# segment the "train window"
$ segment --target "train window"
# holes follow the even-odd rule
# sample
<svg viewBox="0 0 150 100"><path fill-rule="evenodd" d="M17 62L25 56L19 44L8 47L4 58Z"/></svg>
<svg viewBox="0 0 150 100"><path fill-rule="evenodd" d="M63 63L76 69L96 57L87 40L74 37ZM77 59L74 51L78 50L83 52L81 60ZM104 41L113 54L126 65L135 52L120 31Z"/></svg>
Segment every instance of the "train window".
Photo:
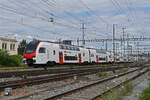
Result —
<svg viewBox="0 0 150 100"><path fill-rule="evenodd" d="M36 51L36 48L39 42L40 41L33 41L31 42L27 45L25 53L30 54Z"/></svg>
<svg viewBox="0 0 150 100"><path fill-rule="evenodd" d="M39 53L46 53L46 48L41 47L39 50Z"/></svg>
<svg viewBox="0 0 150 100"><path fill-rule="evenodd" d="M77 56L65 56L64 59L67 60L77 60Z"/></svg>
<svg viewBox="0 0 150 100"><path fill-rule="evenodd" d="M64 49L64 46L62 45L60 45L60 49Z"/></svg>
<svg viewBox="0 0 150 100"><path fill-rule="evenodd" d="M71 47L71 50L74 50L74 47Z"/></svg>
<svg viewBox="0 0 150 100"><path fill-rule="evenodd" d="M53 55L55 55L55 50L53 50Z"/></svg>
<svg viewBox="0 0 150 100"><path fill-rule="evenodd" d="M76 51L79 51L79 48L76 47Z"/></svg>
<svg viewBox="0 0 150 100"><path fill-rule="evenodd" d="M70 47L68 46L65 47L67 48L65 49L70 50Z"/></svg>
<svg viewBox="0 0 150 100"><path fill-rule="evenodd" d="M73 50L76 51L76 49L77 48L73 47Z"/></svg>
<svg viewBox="0 0 150 100"><path fill-rule="evenodd" d="M62 47L66 50L67 49L66 46L64 46Z"/></svg>
<svg viewBox="0 0 150 100"><path fill-rule="evenodd" d="M83 58L85 55L85 53L83 53Z"/></svg>
<svg viewBox="0 0 150 100"><path fill-rule="evenodd" d="M69 50L71 50L71 47L68 46Z"/></svg>
<svg viewBox="0 0 150 100"><path fill-rule="evenodd" d="M94 54L91 54L90 57L94 57Z"/></svg>
<svg viewBox="0 0 150 100"><path fill-rule="evenodd" d="M100 57L99 56L99 60L106 60L106 58Z"/></svg>

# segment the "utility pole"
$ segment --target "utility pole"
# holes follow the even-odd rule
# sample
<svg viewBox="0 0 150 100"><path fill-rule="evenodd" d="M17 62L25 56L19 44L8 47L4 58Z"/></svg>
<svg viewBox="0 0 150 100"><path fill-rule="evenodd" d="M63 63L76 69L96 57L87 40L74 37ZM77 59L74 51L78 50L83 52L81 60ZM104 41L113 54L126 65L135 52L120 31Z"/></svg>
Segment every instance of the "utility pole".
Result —
<svg viewBox="0 0 150 100"><path fill-rule="evenodd" d="M121 56L123 59L123 41L122 36L120 36L121 42L120 40L121 44Z"/></svg>
<svg viewBox="0 0 150 100"><path fill-rule="evenodd" d="M115 58L116 60L115 56L116 58L115 51L115 24L113 24L113 49L114 59L114 64L115 62Z"/></svg>
<svg viewBox="0 0 150 100"><path fill-rule="evenodd" d="M137 61L139 61L139 42L137 42L137 49L138 51L137 54L138 52L137 57Z"/></svg>
<svg viewBox="0 0 150 100"><path fill-rule="evenodd" d="M129 35L127 33L127 48L128 58L128 62L129 60L129 40L128 42Z"/></svg>
<svg viewBox="0 0 150 100"><path fill-rule="evenodd" d="M106 43L105 46L107 52L108 49L108 41L106 39Z"/></svg>
<svg viewBox="0 0 150 100"><path fill-rule="evenodd" d="M79 38L77 38L77 46L79 46Z"/></svg>
<svg viewBox="0 0 150 100"><path fill-rule="evenodd" d="M81 27L82 31L82 37L83 43L82 43L84 47L85 43L85 28L86 30L85 25L86 24L82 23L82 29Z"/></svg>
<svg viewBox="0 0 150 100"><path fill-rule="evenodd" d="M122 28L123 32L123 42L124 52L124 56L125 54L125 28Z"/></svg>

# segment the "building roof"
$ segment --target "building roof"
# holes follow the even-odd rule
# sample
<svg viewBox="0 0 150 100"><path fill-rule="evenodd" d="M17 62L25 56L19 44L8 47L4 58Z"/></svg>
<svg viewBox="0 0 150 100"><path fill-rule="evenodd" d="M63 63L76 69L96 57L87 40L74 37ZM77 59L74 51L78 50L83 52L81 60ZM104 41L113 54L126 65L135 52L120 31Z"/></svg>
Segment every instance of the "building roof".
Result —
<svg viewBox="0 0 150 100"><path fill-rule="evenodd" d="M13 42L17 42L17 40L15 39L8 38L0 37L0 40L9 41Z"/></svg>

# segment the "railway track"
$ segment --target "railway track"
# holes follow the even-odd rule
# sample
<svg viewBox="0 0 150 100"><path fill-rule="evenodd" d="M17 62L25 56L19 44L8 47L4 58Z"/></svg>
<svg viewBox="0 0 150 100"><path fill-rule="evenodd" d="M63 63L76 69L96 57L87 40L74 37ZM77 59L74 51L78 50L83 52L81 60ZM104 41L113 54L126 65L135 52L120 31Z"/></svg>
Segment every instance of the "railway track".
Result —
<svg viewBox="0 0 150 100"><path fill-rule="evenodd" d="M123 84L129 83L131 81L135 79L149 71L150 71L150 69L145 69L147 70L143 71L139 74L138 74L131 78L125 81L121 82L122 83L115 85L117 86L114 86L111 88L96 96L91 99L92 100L96 100L103 97L103 95L107 94L108 93L112 91L110 90L116 89L122 86L123 86Z"/></svg>
<svg viewBox="0 0 150 100"><path fill-rule="evenodd" d="M87 67L73 68L57 68L45 70L34 70L24 71L10 72L0 72L0 78L5 78L16 77L31 76L35 76L49 74L53 74L62 73L74 71L79 70L83 70L90 69L88 70L95 68L106 68L108 67L104 67L100 66L102 67L96 66L92 66L94 67ZM136 67L134 66L138 67L139 66L140 68L141 64L137 64L139 65L131 65L128 67ZM122 67L127 67L125 66L119 66ZM110 66L109 68L111 68Z"/></svg>
<svg viewBox="0 0 150 100"><path fill-rule="evenodd" d="M103 81L107 81L117 78L115 77L117 76L113 76L105 79L100 80L97 82L90 84L86 86L82 87L69 91L62 94L56 95L52 97L44 99L47 100L54 100L52 99L57 100L55 99L60 98L69 94L71 94L75 92L80 91L93 86L94 85L96 85L105 82ZM122 73L124 74L119 74L117 77L120 77L127 74L134 72L138 70L140 70L150 65L146 65L146 66L138 68L138 69L130 71L131 72ZM19 100L31 97L31 96L35 94L27 94L29 95L22 96L18 98L12 100ZM75 74L79 76L86 75L93 73L91 72L87 73L82 73L78 74L80 73L77 74ZM58 80L66 79L64 77L58 77ZM66 76L66 78L71 77L75 76L74 75L72 76L71 74L70 76ZM96 71L93 71L94 74ZM111 71L110 68L109 71ZM53 80L52 78L51 82ZM61 76L63 76L62 74ZM106 69L105 70L106 72ZM55 78L54 79L55 81Z"/></svg>
<svg viewBox="0 0 150 100"><path fill-rule="evenodd" d="M78 92L83 91L88 88L90 88L102 83L108 81L112 80L116 78L121 77L130 73L132 73L142 69L148 66L144 66L143 68L139 68L132 71L130 71L117 75L118 76L115 75L111 77L103 79L98 81L84 86L74 89L70 90L71 91L66 91L66 92L55 95L44 99L45 100L55 100L60 99L64 97L68 97L66 96L71 95ZM130 80L134 79L139 76L147 72L148 70L149 72L149 69L145 71L140 74L138 74L132 78ZM97 98L102 96L102 94L98 95L91 99L92 100L96 100ZM107 90L107 91L102 92L105 93L111 90ZM120 85L118 85L114 87L112 88L114 88L118 86ZM70 99L65 99L68 100ZM77 100L79 99L74 99ZM129 81L128 79L127 81Z"/></svg>
<svg viewBox="0 0 150 100"><path fill-rule="evenodd" d="M57 81L62 80L76 76L81 76L85 75L94 74L98 72L111 71L121 69L126 67L117 67L105 68L101 68L97 67L99 68L95 68L81 69L80 70L78 69L79 70L75 69L76 70L72 69L68 71L65 71L61 73L57 74L59 73L56 74L55 72L55 75L48 76L38 77L26 79L11 81L5 82L1 82L0 85L0 91L3 91L4 89L9 87L10 88L17 88L25 86L34 85L35 85L48 82L53 81Z"/></svg>

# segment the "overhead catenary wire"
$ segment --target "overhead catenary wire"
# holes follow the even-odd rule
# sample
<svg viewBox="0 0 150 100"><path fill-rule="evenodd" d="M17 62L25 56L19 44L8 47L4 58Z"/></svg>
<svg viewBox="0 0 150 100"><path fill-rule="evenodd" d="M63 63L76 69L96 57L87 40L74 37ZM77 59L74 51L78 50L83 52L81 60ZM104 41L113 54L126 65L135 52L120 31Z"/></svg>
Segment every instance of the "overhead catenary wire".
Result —
<svg viewBox="0 0 150 100"><path fill-rule="evenodd" d="M134 6L133 1L126 0L126 2L128 6L128 8L129 8L132 15L133 15L134 23L133 24L138 27L139 26L141 25L135 21L137 21L137 16L135 8L136 9ZM142 27L140 27L141 29L142 30L140 33L142 34L143 32L141 32L144 31L144 28ZM132 6L132 10L131 8ZM137 30L137 32L138 32L138 31Z"/></svg>
<svg viewBox="0 0 150 100"><path fill-rule="evenodd" d="M110 24L101 17L96 14L93 13L93 10L86 5L83 0L78 0L82 5L86 7L87 11L88 9L90 13L97 17L98 21L99 19L101 23L102 20L103 23L108 24Z"/></svg>
<svg viewBox="0 0 150 100"><path fill-rule="evenodd" d="M78 19L70 13L66 11L61 8L60 7L59 5L58 7L56 3L54 7L56 8L56 6L61 9L58 9L64 12L64 13L70 16L76 20L80 21L82 20ZM39 0L43 2L43 4L44 4L51 9L50 6L51 8L51 6L48 1L49 0L44 1L46 0ZM76 24L72 21L69 20L69 23L72 23L74 25L78 25ZM54 17L57 17L55 14Z"/></svg>
<svg viewBox="0 0 150 100"><path fill-rule="evenodd" d="M13 9L10 7L5 5L6 7L3 7L4 5L0 4L0 8L13 13L25 16L30 17L35 19L39 19L43 21L50 22L50 19L42 18L44 17L35 16L28 14L24 14L26 13L19 12L15 9ZM79 31L79 28L77 27L68 25L58 22L55 21L53 24L55 24L59 26L68 27L74 29L78 29Z"/></svg>
<svg viewBox="0 0 150 100"><path fill-rule="evenodd" d="M78 21L82 22L82 20L75 17L75 16L74 16L70 13L68 11L62 9L58 9L69 15L70 16L72 17ZM51 7L51 5L48 4L49 0L40 0L46 3L44 3ZM99 36L99 35L96 35L96 36ZM56 6L57 4L55 4ZM59 8L60 6L58 6ZM56 3L56 2L55 2ZM96 27L95 27L96 28ZM98 28L97 28L98 29Z"/></svg>
<svg viewBox="0 0 150 100"><path fill-rule="evenodd" d="M0 20L1 19L14 23L18 24L31 28L38 30L44 31L47 32L52 32L48 34L51 34L60 35L60 34L49 30L45 30L38 27L37 27L23 23L21 23L17 21L7 18L3 17L0 16Z"/></svg>
<svg viewBox="0 0 150 100"><path fill-rule="evenodd" d="M93 13L93 10L87 6L86 2L85 4L83 0L77 0L90 12L86 12L90 15L90 13L94 15L92 16L95 16L99 21L104 23L105 24L107 25L105 26L110 25L107 21L105 21L102 17L97 15L98 14ZM105 33L108 35L112 35L113 34ZM93 26L93 28L94 28L94 27Z"/></svg>

